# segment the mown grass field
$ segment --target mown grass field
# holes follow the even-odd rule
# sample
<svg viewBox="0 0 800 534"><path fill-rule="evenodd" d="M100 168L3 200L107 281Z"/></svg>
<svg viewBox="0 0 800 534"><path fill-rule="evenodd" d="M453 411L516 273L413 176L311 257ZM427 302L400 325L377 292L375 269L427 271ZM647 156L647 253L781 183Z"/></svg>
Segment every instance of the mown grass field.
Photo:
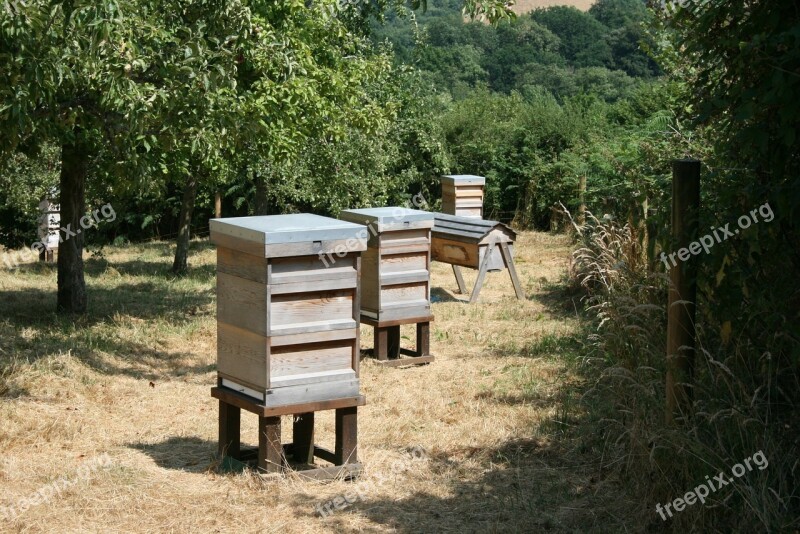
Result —
<svg viewBox="0 0 800 534"><path fill-rule="evenodd" d="M206 241L194 242L189 277L175 278L168 274L173 245L161 242L107 249L86 259L91 315L76 322L54 315L56 268L36 263L0 273L0 505L16 507L16 515L4 517L0 508L0 531L18 532L558 532L638 530L626 518L632 506L600 472L600 452L580 436L582 417L578 404L582 381L567 363L580 353L578 299L565 291L570 244L566 237L540 233L523 233L516 247L517 267L529 299L517 302L506 273L489 274L478 304L463 303L448 265L434 264L432 350L438 360L430 366L388 370L363 360L361 382L368 404L359 415L359 455L367 471L358 482L307 482L293 476L269 482L251 473L220 473L216 461L217 407L208 390L215 384L215 251ZM357 502L322 519L314 507L355 490L360 493ZM19 502L63 477L70 485L22 511ZM333 413L318 415L318 443L332 445ZM243 442L257 444L256 416L243 414ZM424 447L425 459L411 460L409 450ZM371 328L362 327L363 346L371 346ZM108 466L85 467L107 454ZM412 340L412 327L403 328L404 343ZM284 418L284 436L290 436L290 418ZM465 273L470 287L475 273Z"/></svg>

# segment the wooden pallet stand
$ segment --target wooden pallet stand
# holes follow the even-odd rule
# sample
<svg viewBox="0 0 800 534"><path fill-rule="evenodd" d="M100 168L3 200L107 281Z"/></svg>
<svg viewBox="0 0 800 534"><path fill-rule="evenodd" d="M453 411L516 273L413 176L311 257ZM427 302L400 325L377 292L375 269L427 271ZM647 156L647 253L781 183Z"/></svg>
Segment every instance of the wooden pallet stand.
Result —
<svg viewBox="0 0 800 534"><path fill-rule="evenodd" d="M361 322L374 327L374 348L371 355L382 365L401 366L431 363L435 358L430 354L429 325L432 320L430 298L430 263L431 229L433 225L433 213L399 207L346 210L340 213L340 219L366 226L369 230L368 248L363 255L361 287ZM414 351L400 348L400 327L405 324L415 324L417 331L417 343Z"/></svg>
<svg viewBox="0 0 800 534"><path fill-rule="evenodd" d="M396 367L427 364L435 361L435 357L430 354L430 324L433 320L433 316L413 320L391 321L379 321L366 317L362 317L362 322L374 327L374 347L370 355L375 358L375 362L383 366ZM400 327L404 324L413 324L416 323L416 346L414 350L406 349L401 347Z"/></svg>
<svg viewBox="0 0 800 534"><path fill-rule="evenodd" d="M246 464L252 464L264 476L278 476L291 470L300 476L316 480L347 479L355 478L363 471L357 455L357 408L366 404L364 396L275 407L267 406L245 395L224 386L217 386L211 390L211 395L219 401L219 457L221 461L228 457ZM335 410L335 450L326 449L315 444L314 435L315 413L323 410ZM259 419L259 444L257 449L252 450L242 447L240 432L241 409L256 414ZM293 415L293 442L288 444L281 444L281 416ZM315 464L315 457L333 465L322 467Z"/></svg>
<svg viewBox="0 0 800 534"><path fill-rule="evenodd" d="M432 232L432 260L451 264L461 294L469 294L459 267L468 267L478 270L478 276L469 303L477 302L487 272L508 271L518 300L525 299L525 295L517 275L513 260L513 244L517 235L508 225L493 221L436 213L434 226Z"/></svg>

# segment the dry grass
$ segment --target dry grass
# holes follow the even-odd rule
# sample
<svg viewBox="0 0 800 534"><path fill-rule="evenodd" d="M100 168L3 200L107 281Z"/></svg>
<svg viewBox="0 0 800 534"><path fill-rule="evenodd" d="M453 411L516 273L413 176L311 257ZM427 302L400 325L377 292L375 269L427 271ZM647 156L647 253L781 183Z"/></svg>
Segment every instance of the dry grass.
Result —
<svg viewBox="0 0 800 534"><path fill-rule="evenodd" d="M75 324L54 315L56 274L52 266L30 265L0 273L0 463L1 506L11 505L63 476L74 481L83 462L107 453L113 464L6 522L0 512L0 530L14 532L192 532L459 532L606 531L630 528L625 503L615 485L599 476L597 452L581 444L572 430L581 424L580 409L566 410L581 383L564 360L573 349L578 325L574 302L563 292L571 244L561 236L525 232L516 248L517 266L529 300L517 302L506 274L490 274L478 304L467 305L451 294L456 284L448 265L434 264L434 321L431 344L438 361L422 368L384 369L364 360L361 387L369 402L359 415L359 453L367 472L359 482L314 483L293 478L266 482L254 474L219 474L215 467L217 409L208 389L215 383L215 339L214 252L207 243L196 243L190 278L174 279L167 274L172 246L162 243L108 249L87 261L91 315ZM313 507L358 486L366 499L323 520L315 515ZM332 413L318 415L318 442L330 446L333 438ZM257 443L256 416L243 415L243 442ZM423 461L408 461L407 451L418 444L429 452ZM371 345L371 329L363 327L364 346ZM402 335L411 340L410 326Z"/></svg>

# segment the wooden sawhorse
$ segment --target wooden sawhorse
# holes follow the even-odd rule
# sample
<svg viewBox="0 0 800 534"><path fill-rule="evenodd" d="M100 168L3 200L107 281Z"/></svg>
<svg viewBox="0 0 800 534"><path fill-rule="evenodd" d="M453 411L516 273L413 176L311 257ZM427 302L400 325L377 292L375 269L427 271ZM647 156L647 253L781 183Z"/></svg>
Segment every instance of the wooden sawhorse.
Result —
<svg viewBox="0 0 800 534"><path fill-rule="evenodd" d="M362 315L361 322L374 327L374 346L372 354L376 362L382 365L395 367L411 365L419 365L433 362L435 358L430 352L430 324L433 320L433 316L411 319L380 321ZM416 324L416 350L403 349L400 344L400 326L406 324ZM401 355L410 356L405 359Z"/></svg>
<svg viewBox="0 0 800 534"><path fill-rule="evenodd" d="M211 389L212 396L219 400L219 457L221 461L226 456L245 463L255 460L258 471L271 475L279 474L288 469L293 469L302 476L319 480L327 480L341 477L356 478L363 469L357 458L357 408L366 404L366 399L363 395L348 398L277 407L269 407L259 404L257 400L223 386L218 386ZM316 446L314 442L314 412L335 409L335 451ZM242 408L259 416L259 443L257 451L243 449L240 440L240 421ZM281 419L282 415L293 415L293 444L281 445ZM315 456L334 465L327 467L315 467L314 462ZM294 460L290 465L288 458Z"/></svg>
<svg viewBox="0 0 800 534"><path fill-rule="evenodd" d="M511 253L506 242L499 242L490 244L485 252L469 302L473 303L477 301L487 272L490 259L494 251L494 247L499 247L505 267L508 271L514 288L517 299L524 300L525 296L514 265ZM461 294L468 294L465 282L459 266L452 263L452 268Z"/></svg>

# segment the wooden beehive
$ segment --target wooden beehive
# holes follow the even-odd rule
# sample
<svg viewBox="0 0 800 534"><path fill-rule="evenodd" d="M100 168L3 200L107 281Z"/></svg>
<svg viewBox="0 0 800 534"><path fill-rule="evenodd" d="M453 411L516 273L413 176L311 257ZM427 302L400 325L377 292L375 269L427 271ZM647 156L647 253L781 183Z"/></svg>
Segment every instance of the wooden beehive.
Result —
<svg viewBox="0 0 800 534"><path fill-rule="evenodd" d="M220 384L260 400L268 407L352 397L359 395L359 325L360 311L359 282L362 251L366 249L367 230L364 226L310 214L217 219L210 221L211 241L218 246L217 285L218 352L217 359Z"/></svg>
<svg viewBox="0 0 800 534"><path fill-rule="evenodd" d="M479 218L483 218L483 210L485 179L484 177L469 175L446 175L441 177L442 187L442 213L459 216Z"/></svg>
<svg viewBox="0 0 800 534"><path fill-rule="evenodd" d="M431 229L433 225L433 213L397 207L381 208L347 210L340 213L340 218L367 226L369 234L368 248L363 257L361 294L361 315L378 321L400 321L416 322L430 318L430 263Z"/></svg>
<svg viewBox="0 0 800 534"><path fill-rule="evenodd" d="M487 271L496 271L505 269L500 248L491 244L507 243L509 250L513 255L513 243L516 239L516 233L508 226L499 222L435 213L435 225L432 230L432 256L433 260L460 266L479 269L486 254L490 254Z"/></svg>

